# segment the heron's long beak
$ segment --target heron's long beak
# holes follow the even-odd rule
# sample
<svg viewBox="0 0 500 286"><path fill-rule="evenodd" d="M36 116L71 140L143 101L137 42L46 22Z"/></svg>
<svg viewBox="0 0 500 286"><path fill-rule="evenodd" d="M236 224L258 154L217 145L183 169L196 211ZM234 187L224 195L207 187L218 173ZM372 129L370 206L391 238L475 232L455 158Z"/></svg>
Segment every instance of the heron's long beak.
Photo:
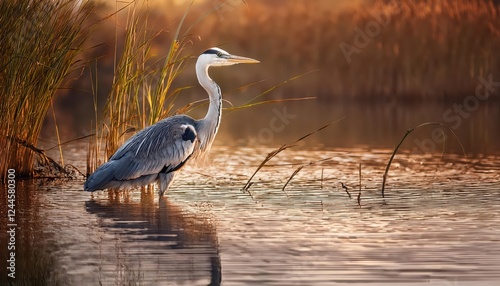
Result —
<svg viewBox="0 0 500 286"><path fill-rule="evenodd" d="M234 63L260 63L260 61L250 58L238 56L233 55L229 55L227 58L228 61Z"/></svg>

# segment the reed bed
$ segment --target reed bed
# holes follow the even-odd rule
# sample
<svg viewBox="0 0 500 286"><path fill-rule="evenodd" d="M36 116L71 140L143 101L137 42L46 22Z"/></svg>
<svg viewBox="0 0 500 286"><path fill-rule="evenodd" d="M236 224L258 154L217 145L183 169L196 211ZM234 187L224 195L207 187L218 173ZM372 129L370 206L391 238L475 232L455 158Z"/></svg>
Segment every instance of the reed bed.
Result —
<svg viewBox="0 0 500 286"><path fill-rule="evenodd" d="M53 101L55 95L66 77L78 65L77 56L83 43L88 35L88 31L83 23L91 11L89 6L77 6L77 1L68 0L62 1L12 1L0 1L0 81L0 147L2 154L0 161L0 180L4 179L7 173L7 169L15 169L17 176L30 176L33 172L35 149L29 146L36 146L44 119Z"/></svg>
<svg viewBox="0 0 500 286"><path fill-rule="evenodd" d="M204 41L214 45L227 42L260 59L266 69L246 76L250 78L277 81L291 75L319 69L317 73L301 80L300 84L284 88L280 96L316 96L322 99L364 99L379 100L385 98L408 100L440 100L474 94L478 76L500 74L500 8L489 0L444 0L436 1L414 0L386 1L359 1L347 8L340 9L333 1L312 0L308 1L255 1L238 5L229 0L220 13L209 18L200 29L194 30ZM355 50L351 54L343 51L347 44ZM365 43L356 45L356 37L361 37Z"/></svg>

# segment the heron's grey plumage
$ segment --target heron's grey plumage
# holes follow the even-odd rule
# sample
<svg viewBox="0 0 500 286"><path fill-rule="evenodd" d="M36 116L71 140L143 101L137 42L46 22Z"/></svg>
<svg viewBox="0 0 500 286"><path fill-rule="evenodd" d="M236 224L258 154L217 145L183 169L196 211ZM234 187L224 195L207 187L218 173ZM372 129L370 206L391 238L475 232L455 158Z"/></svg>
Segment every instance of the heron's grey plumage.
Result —
<svg viewBox="0 0 500 286"><path fill-rule="evenodd" d="M201 85L208 93L210 102L207 114L203 119L197 120L185 115L177 115L162 120L140 131L124 143L107 162L102 165L91 175L87 179L83 188L88 191L95 191L109 188L118 189L123 189L150 184L155 182L159 183L159 192L161 196L168 189L174 178L176 172L192 157L196 157L208 151L215 137L220 123L222 104L222 96L219 86L208 76L208 67L213 66L222 66L240 63L257 63L258 61L252 59L230 55L226 52L217 48L212 48L203 53L198 59L196 65L196 74Z"/></svg>
<svg viewBox="0 0 500 286"><path fill-rule="evenodd" d="M92 191L109 188L122 188L124 189L149 184L163 178L160 191L166 190L174 177L171 175L164 177L158 175L163 174L173 173L188 160L195 151L197 145L199 145L196 134L196 127L198 124L195 120L188 116L182 115L178 115L161 120L157 123L146 128L137 133L124 143L108 161L97 169L86 181L84 187L88 191ZM185 132L195 134L193 138L182 139Z"/></svg>

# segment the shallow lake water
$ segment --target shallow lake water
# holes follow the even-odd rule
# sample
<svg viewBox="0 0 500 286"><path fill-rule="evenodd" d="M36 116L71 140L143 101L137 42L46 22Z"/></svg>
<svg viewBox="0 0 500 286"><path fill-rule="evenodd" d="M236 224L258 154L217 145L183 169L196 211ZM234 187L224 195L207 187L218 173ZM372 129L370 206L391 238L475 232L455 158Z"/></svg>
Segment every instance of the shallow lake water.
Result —
<svg viewBox="0 0 500 286"><path fill-rule="evenodd" d="M271 148L262 148L216 146L206 163L200 166L185 166L166 196L160 200L156 192L136 189L125 192L103 191L91 194L82 191L83 180L48 180L18 181L16 203L16 277L18 285L336 285L340 284L407 285L498 285L500 277L500 158L496 156L477 156L468 160L462 155L398 154L392 165L387 179L385 198L381 196L382 175L392 150L378 149L317 149L304 147L288 149L271 160L254 178L248 192L241 189ZM84 170L86 156L76 147L68 147L66 162L76 162L76 168ZM6 275L5 258L6 232L2 230L2 282L13 282ZM6 207L2 203L0 222L6 226ZM302 166L301 170L283 187L297 169ZM361 180L361 196L357 201Z"/></svg>

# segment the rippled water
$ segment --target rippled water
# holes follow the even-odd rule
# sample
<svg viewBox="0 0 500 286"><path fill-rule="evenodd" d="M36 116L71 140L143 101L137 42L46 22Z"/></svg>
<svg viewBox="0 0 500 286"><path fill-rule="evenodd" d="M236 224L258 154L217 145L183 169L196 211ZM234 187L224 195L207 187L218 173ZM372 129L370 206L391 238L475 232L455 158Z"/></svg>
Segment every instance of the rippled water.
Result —
<svg viewBox="0 0 500 286"><path fill-rule="evenodd" d="M210 163L202 167L188 166L183 170L165 199L160 200L153 191L101 192L90 194L82 191L83 180L71 181L20 181L17 186L17 284L80 285L252 285L331 285L335 283L362 284L369 282L381 284L450 285L497 285L500 279L500 157L486 157L471 159L468 164L463 156L398 155L392 165L387 181L385 198L381 197L381 184L383 172L391 151L348 149L328 150L287 150L272 160L256 175L248 192L241 191L246 181L271 149L242 147L234 148L215 147ZM1 226L6 225L5 206L1 205ZM361 197L358 206L359 174L361 163ZM78 152L73 152L80 168L84 164ZM302 169L283 187L298 167L305 165ZM2 281L7 281L2 257ZM7 238L2 236L2 256ZM350 198L341 183L347 185Z"/></svg>

